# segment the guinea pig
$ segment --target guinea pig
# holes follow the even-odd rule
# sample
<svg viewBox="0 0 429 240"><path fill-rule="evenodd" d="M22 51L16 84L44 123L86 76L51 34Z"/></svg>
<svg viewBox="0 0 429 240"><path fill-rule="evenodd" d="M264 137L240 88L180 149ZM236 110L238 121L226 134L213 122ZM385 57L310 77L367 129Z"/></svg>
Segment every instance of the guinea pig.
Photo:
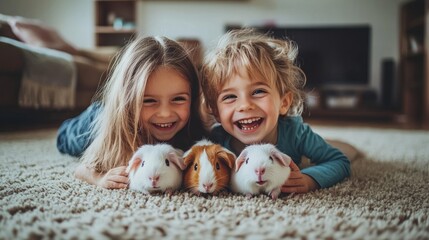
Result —
<svg viewBox="0 0 429 240"><path fill-rule="evenodd" d="M232 175L231 180L231 188L233 192L242 193L250 197L255 194L266 193L271 196L275 201L281 192L281 187L289 177L291 170L289 166L292 159L287 155L281 152L272 144L249 145L242 151L236 160L235 165L235 171Z"/></svg>
<svg viewBox="0 0 429 240"><path fill-rule="evenodd" d="M182 156L183 152L174 148L168 144L163 143L161 144L149 145L149 144L141 146L133 155L129 162L126 170L129 175L129 189L140 191L144 193L163 192L171 193L181 187L182 181L182 172L185 167Z"/></svg>
<svg viewBox="0 0 429 240"><path fill-rule="evenodd" d="M204 139L195 144L183 155L184 163L187 167L184 172L184 187L188 190L197 195L201 193L208 194L216 194L222 190L227 189L229 185L231 173L234 166L234 163L236 156L230 151L218 144L216 144Z"/></svg>

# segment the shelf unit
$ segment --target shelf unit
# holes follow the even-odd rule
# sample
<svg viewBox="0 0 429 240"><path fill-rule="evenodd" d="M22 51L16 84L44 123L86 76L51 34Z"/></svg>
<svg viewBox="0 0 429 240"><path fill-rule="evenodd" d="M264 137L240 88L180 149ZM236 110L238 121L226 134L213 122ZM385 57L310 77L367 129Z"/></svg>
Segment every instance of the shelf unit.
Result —
<svg viewBox="0 0 429 240"><path fill-rule="evenodd" d="M429 64L426 51L429 44L429 39L427 30L429 21L429 0L415 0L404 3L401 7L400 12L401 16L400 33L400 69L402 100L402 110L406 122L410 124L420 126L424 128L429 128L429 81L428 70Z"/></svg>
<svg viewBox="0 0 429 240"><path fill-rule="evenodd" d="M106 46L123 46L137 34L136 26L137 22L137 0L94 0L95 10L95 45L103 47Z"/></svg>

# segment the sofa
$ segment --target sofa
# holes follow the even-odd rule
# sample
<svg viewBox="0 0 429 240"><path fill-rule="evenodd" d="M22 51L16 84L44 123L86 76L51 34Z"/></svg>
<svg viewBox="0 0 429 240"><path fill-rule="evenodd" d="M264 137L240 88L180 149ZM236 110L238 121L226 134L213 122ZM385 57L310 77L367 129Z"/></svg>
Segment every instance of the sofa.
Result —
<svg viewBox="0 0 429 240"><path fill-rule="evenodd" d="M34 107L22 106L19 100L22 76L27 63L23 52L22 47L6 42L0 42L0 121L4 129L5 124L44 122L54 121L59 122L78 113L89 106L97 90L104 82L108 73L109 64L118 49L114 48L102 51L78 49L63 39L55 30L36 20L0 15L0 37L23 44L22 46L28 45L35 46L43 51L45 49L51 49L70 54L75 71L74 98L72 106L62 108ZM51 69L58 72L61 69Z"/></svg>

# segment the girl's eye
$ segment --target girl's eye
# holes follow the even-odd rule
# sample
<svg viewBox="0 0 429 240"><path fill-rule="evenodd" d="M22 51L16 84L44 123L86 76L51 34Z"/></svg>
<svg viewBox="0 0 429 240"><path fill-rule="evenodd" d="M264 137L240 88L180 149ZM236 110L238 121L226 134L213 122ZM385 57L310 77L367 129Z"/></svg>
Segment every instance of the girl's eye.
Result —
<svg viewBox="0 0 429 240"><path fill-rule="evenodd" d="M144 161L142 161L141 166L142 168L144 165Z"/></svg>
<svg viewBox="0 0 429 240"><path fill-rule="evenodd" d="M198 170L198 166L197 162L194 166L194 171L197 171Z"/></svg>
<svg viewBox="0 0 429 240"><path fill-rule="evenodd" d="M143 102L144 105L150 105L157 102L156 101L155 99L144 99Z"/></svg>
<svg viewBox="0 0 429 240"><path fill-rule="evenodd" d="M246 158L245 163L248 164L248 162L249 158Z"/></svg>
<svg viewBox="0 0 429 240"><path fill-rule="evenodd" d="M183 103L188 101L188 99L186 97L181 96L173 98L173 102L178 103Z"/></svg>
<svg viewBox="0 0 429 240"><path fill-rule="evenodd" d="M216 164L216 169L219 170L220 170L220 166L218 162Z"/></svg>
<svg viewBox="0 0 429 240"><path fill-rule="evenodd" d="M168 159L165 159L165 162L166 166L169 166L170 164Z"/></svg>

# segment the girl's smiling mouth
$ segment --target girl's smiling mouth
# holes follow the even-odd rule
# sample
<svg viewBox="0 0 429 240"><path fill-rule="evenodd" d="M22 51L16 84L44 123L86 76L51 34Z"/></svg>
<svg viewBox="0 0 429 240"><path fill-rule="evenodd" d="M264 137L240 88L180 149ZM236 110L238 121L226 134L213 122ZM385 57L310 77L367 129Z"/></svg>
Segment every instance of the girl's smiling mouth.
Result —
<svg viewBox="0 0 429 240"><path fill-rule="evenodd" d="M176 122L171 122L169 123L153 123L153 125L156 129L163 130L169 130L173 128L174 128L174 127L176 124Z"/></svg>
<svg viewBox="0 0 429 240"><path fill-rule="evenodd" d="M251 118L239 120L233 123L238 127L238 128L244 131L250 131L255 129L259 126L260 126L264 119L259 117L254 117L256 118Z"/></svg>

